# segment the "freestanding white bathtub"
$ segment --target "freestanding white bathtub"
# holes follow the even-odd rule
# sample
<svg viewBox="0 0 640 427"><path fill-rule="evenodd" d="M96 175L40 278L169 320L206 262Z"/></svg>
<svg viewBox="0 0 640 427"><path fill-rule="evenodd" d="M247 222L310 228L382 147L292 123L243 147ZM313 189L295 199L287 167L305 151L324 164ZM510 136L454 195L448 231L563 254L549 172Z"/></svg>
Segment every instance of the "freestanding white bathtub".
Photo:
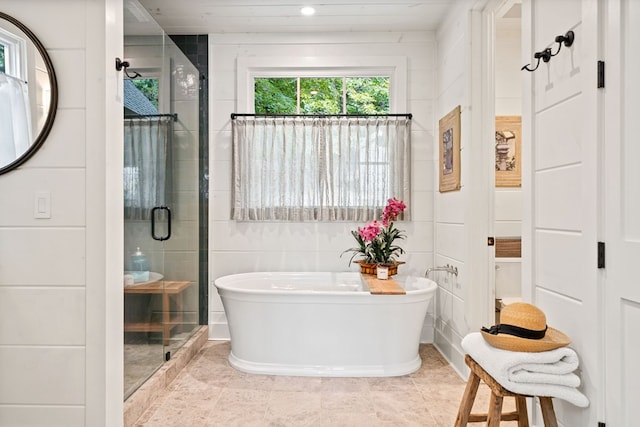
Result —
<svg viewBox="0 0 640 427"><path fill-rule="evenodd" d="M418 353L419 339L427 310L437 287L436 283L426 278L393 276L406 289L406 295L371 295L359 273L265 273L237 274L218 278L214 282L222 299L228 322L231 340L230 364L239 370L250 373L285 375L346 377L401 376L415 371L422 365Z"/></svg>

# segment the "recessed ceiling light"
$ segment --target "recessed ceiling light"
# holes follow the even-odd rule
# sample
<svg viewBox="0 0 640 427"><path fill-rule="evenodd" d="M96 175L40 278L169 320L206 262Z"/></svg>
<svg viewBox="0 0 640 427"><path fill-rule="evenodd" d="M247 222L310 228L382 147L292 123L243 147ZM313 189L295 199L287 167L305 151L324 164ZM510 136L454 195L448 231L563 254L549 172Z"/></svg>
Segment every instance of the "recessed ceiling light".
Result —
<svg viewBox="0 0 640 427"><path fill-rule="evenodd" d="M304 6L306 7L301 8L300 13L301 11L301 14L306 16L310 16L315 14L315 10L314 8L309 6Z"/></svg>

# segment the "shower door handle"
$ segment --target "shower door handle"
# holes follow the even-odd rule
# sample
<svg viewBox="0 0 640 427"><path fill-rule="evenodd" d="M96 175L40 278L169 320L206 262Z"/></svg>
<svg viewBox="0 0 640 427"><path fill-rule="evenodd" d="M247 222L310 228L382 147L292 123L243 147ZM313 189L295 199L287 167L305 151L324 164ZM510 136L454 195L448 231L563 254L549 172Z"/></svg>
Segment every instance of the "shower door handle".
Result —
<svg viewBox="0 0 640 427"><path fill-rule="evenodd" d="M151 219L151 235L154 240L163 241L170 239L171 235L171 211L168 207L164 206L161 206L152 208ZM155 228L156 220L156 211L167 211L167 231L166 235L162 236L157 236Z"/></svg>

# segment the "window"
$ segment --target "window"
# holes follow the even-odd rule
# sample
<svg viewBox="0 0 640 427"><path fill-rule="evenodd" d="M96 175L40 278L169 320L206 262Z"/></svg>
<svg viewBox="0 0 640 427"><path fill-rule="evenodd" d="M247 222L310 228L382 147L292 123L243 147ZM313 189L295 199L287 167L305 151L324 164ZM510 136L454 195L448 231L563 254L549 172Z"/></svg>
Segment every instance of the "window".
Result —
<svg viewBox="0 0 640 427"><path fill-rule="evenodd" d="M141 118L125 119L124 124L124 168L123 177L124 199L124 213L125 219L146 220L151 218L152 207L170 205L172 194L172 153L173 119L169 117L156 117L154 118Z"/></svg>
<svg viewBox="0 0 640 427"><path fill-rule="evenodd" d="M233 219L247 221L362 221L380 217L387 199L395 197L408 201L410 194L410 119L406 117L332 117L310 116L306 117L237 117L232 121L233 135Z"/></svg>
<svg viewBox="0 0 640 427"><path fill-rule="evenodd" d="M0 27L0 90L1 94L0 133L0 166L5 166L14 161L27 152L33 141L32 135L34 131L32 119L33 114L30 107L34 105L33 98L35 86L31 81L31 89L27 83L26 68L22 62L26 63L26 40Z"/></svg>
<svg viewBox="0 0 640 427"><path fill-rule="evenodd" d="M254 112L260 114L384 114L389 113L389 77L381 76L374 77L257 77L254 81Z"/></svg>
<svg viewBox="0 0 640 427"><path fill-rule="evenodd" d="M410 193L410 119L403 117L358 117L364 115L385 115L396 111L404 113L406 100L406 58L397 57L283 58L253 58L238 58L238 112L279 115L301 115L310 117L237 117L233 122L233 185L232 218L238 220L292 221L366 221L380 216L387 199L393 197L408 201ZM356 115L356 117L321 117L324 115Z"/></svg>
<svg viewBox="0 0 640 427"><path fill-rule="evenodd" d="M6 72L5 63L5 46L2 44L0 44L0 73L4 73Z"/></svg>
<svg viewBox="0 0 640 427"><path fill-rule="evenodd" d="M407 108L407 58L402 56L361 56L322 57L318 56L308 57L297 57L273 56L271 57L237 57L237 66L236 90L238 99L237 112L248 113L259 113L255 109L256 104L254 97L257 92L255 84L256 79L276 78L295 82L298 78L302 79L307 78L385 78L388 83L388 106L385 113L405 113ZM358 93L359 89L354 79L354 93ZM289 92L297 95L292 84ZM295 110L289 114L296 114ZM288 95L294 100L293 95Z"/></svg>
<svg viewBox="0 0 640 427"><path fill-rule="evenodd" d="M131 81L136 88L153 104L156 109L158 109L159 97L159 80L156 78L140 78L136 79L132 79Z"/></svg>
<svg viewBox="0 0 640 427"><path fill-rule="evenodd" d="M28 80L27 79L25 63L26 59L26 40L4 29L0 28L0 72L1 72L24 81Z"/></svg>
<svg viewBox="0 0 640 427"><path fill-rule="evenodd" d="M297 78L286 78L276 77L274 78L256 78L254 84L254 111L258 114L294 114L298 113L297 107L298 103Z"/></svg>

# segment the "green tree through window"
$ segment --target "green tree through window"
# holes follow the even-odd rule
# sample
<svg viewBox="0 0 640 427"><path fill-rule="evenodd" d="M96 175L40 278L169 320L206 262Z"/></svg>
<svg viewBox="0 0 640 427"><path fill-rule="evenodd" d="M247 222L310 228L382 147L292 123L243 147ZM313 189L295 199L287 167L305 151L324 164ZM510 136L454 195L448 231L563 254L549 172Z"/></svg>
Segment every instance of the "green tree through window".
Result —
<svg viewBox="0 0 640 427"><path fill-rule="evenodd" d="M343 78L300 78L300 114L337 114L342 113L343 83Z"/></svg>
<svg viewBox="0 0 640 427"><path fill-rule="evenodd" d="M255 102L255 113L260 114L272 114L276 113L283 114L295 114L297 110L297 78L256 78L254 86Z"/></svg>
<svg viewBox="0 0 640 427"><path fill-rule="evenodd" d="M277 77L275 78L256 78L254 86L255 113L260 114L389 114L389 77L317 77L289 78Z"/></svg>
<svg viewBox="0 0 640 427"><path fill-rule="evenodd" d="M346 78L346 102L347 114L384 114L389 112L389 78L381 77L371 77L361 78Z"/></svg>
<svg viewBox="0 0 640 427"><path fill-rule="evenodd" d="M4 73L6 72L5 63L5 58L4 45L1 45L0 43L0 72Z"/></svg>
<svg viewBox="0 0 640 427"><path fill-rule="evenodd" d="M158 79L149 78L151 79L136 79L130 80L150 102L158 109L159 91L159 83Z"/></svg>

